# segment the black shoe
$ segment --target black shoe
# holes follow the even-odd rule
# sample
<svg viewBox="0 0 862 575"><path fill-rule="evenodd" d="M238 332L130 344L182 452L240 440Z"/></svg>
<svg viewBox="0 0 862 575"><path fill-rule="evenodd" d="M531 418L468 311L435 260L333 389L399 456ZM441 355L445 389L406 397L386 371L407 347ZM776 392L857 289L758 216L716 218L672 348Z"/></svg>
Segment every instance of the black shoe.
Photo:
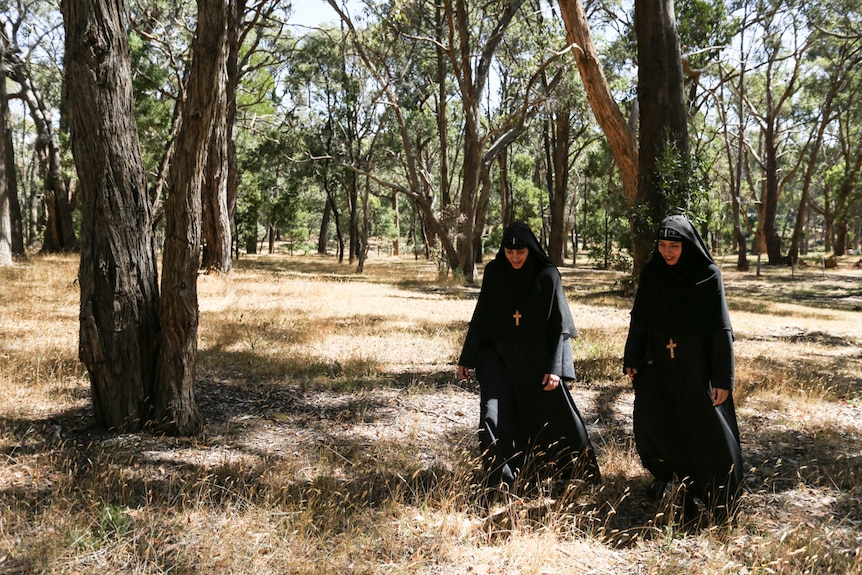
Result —
<svg viewBox="0 0 862 575"><path fill-rule="evenodd" d="M689 494L684 494L682 510L681 526L685 528L696 529L705 525L708 519L704 503L699 499Z"/></svg>
<svg viewBox="0 0 862 575"><path fill-rule="evenodd" d="M658 501L664 498L669 493L668 488L668 483L664 481L653 481L646 489L646 494L649 499L654 501Z"/></svg>

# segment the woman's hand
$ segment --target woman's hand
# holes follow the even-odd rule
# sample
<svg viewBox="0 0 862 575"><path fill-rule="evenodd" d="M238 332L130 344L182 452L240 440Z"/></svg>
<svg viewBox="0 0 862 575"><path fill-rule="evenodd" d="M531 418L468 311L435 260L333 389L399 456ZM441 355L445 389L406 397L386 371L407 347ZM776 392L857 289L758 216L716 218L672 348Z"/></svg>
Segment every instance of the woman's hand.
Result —
<svg viewBox="0 0 862 575"><path fill-rule="evenodd" d="M459 365L457 368L458 377L460 381L468 380L470 376L470 368L463 366Z"/></svg>
<svg viewBox="0 0 862 575"><path fill-rule="evenodd" d="M720 388L713 387L711 394L713 402L712 406L717 406L721 404L726 401L729 396L729 390Z"/></svg>
<svg viewBox="0 0 862 575"><path fill-rule="evenodd" d="M551 391L557 388L560 384L560 377L554 374L545 374L542 382L542 386L545 391Z"/></svg>
<svg viewBox="0 0 862 575"><path fill-rule="evenodd" d="M636 368L626 367L625 370L626 375L631 379L632 381L637 374L637 370Z"/></svg>

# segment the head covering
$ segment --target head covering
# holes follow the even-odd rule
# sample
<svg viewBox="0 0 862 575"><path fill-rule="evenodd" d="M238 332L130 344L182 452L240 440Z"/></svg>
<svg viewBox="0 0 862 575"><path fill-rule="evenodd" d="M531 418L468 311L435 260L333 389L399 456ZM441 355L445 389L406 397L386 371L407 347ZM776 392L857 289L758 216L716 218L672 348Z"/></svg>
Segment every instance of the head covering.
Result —
<svg viewBox="0 0 862 575"><path fill-rule="evenodd" d="M661 326L673 333L689 333L715 329L720 326L730 329L729 315L727 311L723 285L720 272L701 237L688 219L680 215L665 217L656 232L656 245L652 258L643 269L632 313L632 317L644 322ZM668 265L657 249L659 240L679 241L682 245L682 252L675 265ZM714 307L710 302L720 301L719 307ZM721 298L715 299L712 294L717 291Z"/></svg>
<svg viewBox="0 0 862 575"><path fill-rule="evenodd" d="M530 255L528 261L532 260L531 264L538 264L542 267L553 266L551 261L541 246L537 238L528 225L522 222L514 222L505 228L501 244L495 259L505 262L510 266L505 256L505 249L521 249L525 248L529 249Z"/></svg>
<svg viewBox="0 0 862 575"><path fill-rule="evenodd" d="M705 243L692 224L687 218L681 215L675 215L664 218L657 231L657 238L653 258L666 268L670 268L678 276L683 276L692 281L696 281L701 271L711 264L715 263ZM658 251L658 244L659 240L678 241L682 243L682 252L679 259L675 265L669 266Z"/></svg>
<svg viewBox="0 0 862 575"><path fill-rule="evenodd" d="M540 245L538 239L524 222L514 222L505 228L502 242L495 259L489 262L485 268L481 294L471 322L487 337L514 340L534 341L539 337L577 337L577 332L562 285L561 275ZM521 268L516 270L511 265L505 255L505 249L520 242L529 250L529 255ZM541 317L541 321L537 322L524 320L519 329L515 330L512 315L515 309L532 318ZM543 292L537 280L540 276L548 278L553 292Z"/></svg>

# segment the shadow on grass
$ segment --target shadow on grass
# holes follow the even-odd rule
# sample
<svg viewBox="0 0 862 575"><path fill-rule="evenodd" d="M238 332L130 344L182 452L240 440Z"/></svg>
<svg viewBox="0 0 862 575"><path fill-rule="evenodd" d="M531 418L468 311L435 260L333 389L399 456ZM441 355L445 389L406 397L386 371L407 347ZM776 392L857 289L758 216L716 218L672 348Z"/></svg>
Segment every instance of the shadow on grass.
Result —
<svg viewBox="0 0 862 575"><path fill-rule="evenodd" d="M730 309L755 313L777 313L783 315L798 315L798 311L794 314L789 314L785 311L773 309L775 304L795 304L815 308L819 310L827 309L837 311L862 311L862 289L859 276L838 273L816 274L810 272L792 277L770 275L759 278L749 274L735 274L725 278L726 290ZM812 311L812 315L823 313Z"/></svg>
<svg viewBox="0 0 862 575"><path fill-rule="evenodd" d="M422 393L435 393L451 385L451 376L406 371L394 377L395 384L378 380L365 394L346 389L308 388L274 382L257 384L229 383L207 379L200 383L197 398L211 430L196 438L172 438L144 433L116 435L84 424L93 421L88 409L60 413L45 419L0 419L0 430L7 439L2 453L7 463L24 458L39 462L40 476L51 480L0 486L0 504L20 526L36 520L59 502L73 513L86 514L105 505L128 509L143 509L157 515L200 509L255 508L264 514L304 517L324 539L359 524L353 517L394 503L481 515L471 501L476 452L472 424L454 424L432 440L400 434L379 437L354 431L363 425L383 421L403 406L381 391L422 380ZM848 454L849 427L802 433L742 421L747 454L746 491L775 493L794 490L800 484L836 489L842 494L834 501L835 521L858 520L862 463L857 454ZM632 482L621 476L606 475L602 485L561 501L538 516L526 516L514 527L541 529L549 520L563 521L614 546L627 548L641 539L663 536L667 519L657 515L662 510L643 493L648 479ZM613 433L614 441L628 442L629 429L611 408L627 390L624 385L602 385L597 400L598 426ZM19 565L39 565L23 546ZM246 441L253 434L267 439L263 442ZM282 449L272 450L275 442L283 442Z"/></svg>

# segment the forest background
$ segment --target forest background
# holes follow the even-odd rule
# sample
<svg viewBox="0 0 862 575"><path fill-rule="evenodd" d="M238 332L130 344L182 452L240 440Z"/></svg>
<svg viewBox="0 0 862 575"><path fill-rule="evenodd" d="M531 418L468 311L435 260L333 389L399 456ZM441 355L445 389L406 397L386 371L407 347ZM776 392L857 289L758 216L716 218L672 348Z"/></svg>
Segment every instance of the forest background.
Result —
<svg viewBox="0 0 862 575"><path fill-rule="evenodd" d="M69 277L66 255L80 250L78 363L62 351L47 396L77 398L82 393L81 364L91 382L87 397L96 426L140 439L142 429L206 438L205 417L223 412L209 403L203 415L197 408L199 345L203 352L211 343L198 339L200 269L228 280L242 261L264 250L284 267L270 268L274 276L302 263L275 255L313 253L334 258L338 278L363 277L369 256L428 264L442 288L477 281L485 250L493 249L506 222L525 219L538 233L557 265L608 271L608 292L625 299L644 255L644 224L665 211L682 211L695 221L717 255L730 254L731 268L748 275L753 254L757 277L790 266L782 281L810 278L811 265L821 286L792 292L830 308L824 289L840 302L837 327L787 337L829 345L853 366L858 340L843 318L854 314L859 281L851 265L860 245L859 173L862 157L857 145L858 5L759 2L372 3L328 6L340 14L336 25L312 30L290 27L291 8L272 2L2 2L0 261L4 264L4 313L13 327L21 322L18 289ZM129 551L141 570L191 568L198 560L159 551L161 543L134 529L140 497L155 497L148 470L129 490L122 464L106 476L87 474L91 463L126 452L131 461L141 454L109 449L112 440L96 437L86 407L82 425L32 415L42 408L13 404L6 419L9 465L4 501L13 516L6 547L13 569L56 568L56 540L50 526L34 547L16 550L37 517L58 526L55 512L78 505L84 513L58 531L78 542L77 527L97 539L67 564L76 569L106 549L99 541L120 534L121 551ZM776 529L766 535L766 554L742 560L754 569L858 569L858 455L852 446L836 466L810 476L794 467L804 485L834 484L838 490L820 499L824 521L838 520L835 544L822 550ZM675 537L661 513L635 521L634 537L617 538L619 527L608 510L629 497L625 489L590 495L575 513L567 502L529 507L528 525L589 534L614 545L640 541L644 532ZM364 469L369 476L342 484L357 502L328 517L334 521L327 535L345 530L344 515L382 501L425 505L426 481L439 485L440 470L414 469L401 488ZM826 372L802 370L792 388L839 405L837 413L854 413L859 379L842 369L837 385ZM643 97L650 82L648 63L658 75L678 69L682 125L661 115L674 109ZM300 508L313 493L340 494L311 482L290 493L264 489L263 475L249 476L246 488ZM83 469L84 480L65 482L63 505L32 513L40 493L60 484L57 475ZM639 22L656 21L673 50L649 59ZM14 391L31 367L11 344L5 354L5 380ZM604 453L626 461L618 478L637 476L630 446ZM201 500L161 491L199 511L208 504L213 484L197 483L207 493ZM241 321L234 325L256 351L263 338ZM653 150L643 126L657 124L659 136L668 138ZM375 490L408 489L411 500L381 498ZM345 373L340 359L312 369L328 375ZM449 479L461 479L470 463L445 465ZM649 179L637 174L639 136L641 161L651 153ZM857 446L857 429L825 427ZM601 345L609 366L617 332ZM143 530L163 527L162 517L147 516ZM698 543L710 547L725 536L715 531ZM841 267L836 286L822 272ZM826 457L834 456L834 436L827 434ZM18 460L22 448L41 465ZM749 374L750 381L768 378L766 369ZM48 305L62 315L70 300ZM343 470L326 469L322 476L340 478ZM351 549L336 564L357 560ZM302 341L304 329L283 332ZM168 474L167 486L188 476ZM125 547L132 541L147 541L142 549ZM295 514L277 503L272 513ZM32 476L51 476L47 487Z"/></svg>

